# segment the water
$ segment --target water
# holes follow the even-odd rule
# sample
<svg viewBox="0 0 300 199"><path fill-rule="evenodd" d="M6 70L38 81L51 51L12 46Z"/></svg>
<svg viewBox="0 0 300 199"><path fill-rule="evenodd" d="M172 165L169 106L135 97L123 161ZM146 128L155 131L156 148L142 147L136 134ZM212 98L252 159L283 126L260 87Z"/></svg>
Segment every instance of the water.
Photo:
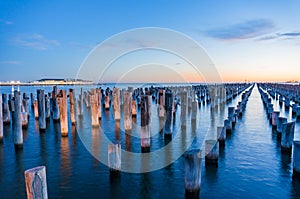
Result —
<svg viewBox="0 0 300 199"><path fill-rule="evenodd" d="M91 145L89 149L95 152L99 152L108 146L102 144L104 134L112 140L121 140L123 149L128 149L135 152L140 152L140 142L138 138L132 137L129 143L122 129L117 132L111 111L104 112L101 124L103 131L89 129L90 120L87 113L78 125L79 133L75 127L69 126L69 137L60 137L59 126L50 120L47 124L47 129L45 133L40 133L31 109L30 119L28 129L24 131L24 145L22 151L15 151L11 128L6 125L4 129L4 143L0 145L0 198L26 198L26 193L24 179L24 170L40 165L46 165L48 192L49 198L184 198L184 158L181 157L173 163L166 167L152 172L136 174L122 172L120 178L110 178L108 168L91 155L80 138L84 134ZM203 162L200 198L300 198L300 181L292 178L292 156L281 154L280 145L276 138L276 134L272 132L272 128L269 124L257 87L255 87L249 99L243 117L238 119L234 131L231 136L227 137L225 149L220 151L218 168L206 168ZM180 147L191 141L191 136L193 132L197 134L197 138L192 147L201 147L205 136L212 136L217 126L222 126L227 113L227 107L225 111L217 110L211 113L208 106L200 106L198 113L198 119L196 128L188 124L184 134L180 127L179 114L176 118L175 129L181 139L175 143L171 151L166 151L159 159L163 161L177 153ZM159 120L154 117L152 121L153 125L152 132L155 134L151 140L151 152L165 145L163 135L159 133ZM279 106L273 105L280 110L282 115L289 116L289 120L293 120L290 110L281 110ZM296 122L295 140L300 140L300 122ZM37 87L21 87L20 90L28 93L36 91ZM10 92L11 87L1 87L1 93ZM226 105L235 106L239 100L239 97ZM134 132L139 130L139 117L137 117ZM53 88L50 87L42 87L48 92ZM155 106L151 115L157 115ZM181 110L177 110L178 115Z"/></svg>

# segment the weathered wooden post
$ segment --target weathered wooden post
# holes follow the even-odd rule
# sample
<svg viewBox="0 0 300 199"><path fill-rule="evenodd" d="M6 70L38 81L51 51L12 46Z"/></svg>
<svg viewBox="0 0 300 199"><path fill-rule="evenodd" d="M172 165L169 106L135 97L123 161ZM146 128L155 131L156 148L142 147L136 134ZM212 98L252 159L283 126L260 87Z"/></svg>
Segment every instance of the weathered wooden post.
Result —
<svg viewBox="0 0 300 199"><path fill-rule="evenodd" d="M232 123L232 127L233 127L236 121L235 114L235 107L228 107L228 118L231 123Z"/></svg>
<svg viewBox="0 0 300 199"><path fill-rule="evenodd" d="M193 101L192 104L192 108L191 119L194 123L195 121L196 123L197 117L198 104L197 101Z"/></svg>
<svg viewBox="0 0 300 199"><path fill-rule="evenodd" d="M274 110L273 105L274 104L269 104L271 103L267 104L267 110L268 118L270 122L271 125L272 119L272 115Z"/></svg>
<svg viewBox="0 0 300 199"><path fill-rule="evenodd" d="M132 100L132 117L136 117L137 113L137 109L136 100Z"/></svg>
<svg viewBox="0 0 300 199"><path fill-rule="evenodd" d="M173 96L172 92L167 90L165 93L165 100L166 118L164 128L164 134L165 138L172 138L172 130L173 112Z"/></svg>
<svg viewBox="0 0 300 199"><path fill-rule="evenodd" d="M285 152L291 153L294 136L295 122L291 122L287 123L284 123L282 129L281 145L281 149L284 153Z"/></svg>
<svg viewBox="0 0 300 199"><path fill-rule="evenodd" d="M182 91L180 94L181 111L180 120L181 120L181 124L182 126L186 126L187 115L188 109L187 105L188 101L187 91L186 93L186 91Z"/></svg>
<svg viewBox="0 0 300 199"><path fill-rule="evenodd" d="M32 93L30 93L31 105L32 108L34 108L34 94Z"/></svg>
<svg viewBox="0 0 300 199"><path fill-rule="evenodd" d="M165 115L165 106L164 108L165 104L165 90L160 89L159 91L158 98L158 113L160 114L158 114L160 118L163 118Z"/></svg>
<svg viewBox="0 0 300 199"><path fill-rule="evenodd" d="M69 94L70 110L70 116L72 125L75 125L76 123L76 99L75 90L73 89L69 89Z"/></svg>
<svg viewBox="0 0 300 199"><path fill-rule="evenodd" d="M78 102L78 116L81 117L83 116L83 99L84 95L83 88L81 88L81 91L79 95Z"/></svg>
<svg viewBox="0 0 300 199"><path fill-rule="evenodd" d="M89 99L90 98L91 109L92 125L94 127L98 127L99 125L98 108L99 108L98 105L98 97L95 89L91 89L90 95Z"/></svg>
<svg viewBox="0 0 300 199"><path fill-rule="evenodd" d="M102 98L101 89L96 88L97 99L97 103L98 109L97 107L98 113L98 119L101 120L102 116L102 109L101 102Z"/></svg>
<svg viewBox="0 0 300 199"><path fill-rule="evenodd" d="M44 90L42 90L38 89L37 92L38 108L38 114L39 130L41 131L45 131L46 129L46 123L45 106L45 99Z"/></svg>
<svg viewBox="0 0 300 199"><path fill-rule="evenodd" d="M213 85L212 84L209 88L209 92L208 90L209 94L209 96L211 103L211 107L213 110L216 106L216 102L215 104L216 99L215 101L216 96L216 92L215 89Z"/></svg>
<svg viewBox="0 0 300 199"><path fill-rule="evenodd" d="M27 112L21 112L22 127L23 128L25 129L28 128L28 116Z"/></svg>
<svg viewBox="0 0 300 199"><path fill-rule="evenodd" d="M143 95L141 99L141 146L142 152L146 152L144 153L150 152L150 130L151 112L151 96L149 95Z"/></svg>
<svg viewBox="0 0 300 199"><path fill-rule="evenodd" d="M27 195L27 199L46 199L48 198L47 189L46 171L46 167L44 166L37 166L39 167L32 168L24 172L25 178L26 189Z"/></svg>
<svg viewBox="0 0 300 199"><path fill-rule="evenodd" d="M229 119L225 119L224 122L224 126L226 129L226 133L231 133L232 131L232 123Z"/></svg>
<svg viewBox="0 0 300 199"><path fill-rule="evenodd" d="M10 124L10 114L9 107L7 99L7 95L6 94L2 94L3 108L3 121L4 125Z"/></svg>
<svg viewBox="0 0 300 199"><path fill-rule="evenodd" d="M300 106L297 106L296 111L296 116L298 120L300 117Z"/></svg>
<svg viewBox="0 0 300 199"><path fill-rule="evenodd" d="M90 108L91 107L90 102L90 94L89 96L88 92L85 91L84 94L84 99L86 107L86 108Z"/></svg>
<svg viewBox="0 0 300 199"><path fill-rule="evenodd" d="M67 112L68 114L67 107L67 98L66 91L64 90L60 90L57 96L58 104L59 105L60 117L61 135L64 136L68 136L68 117Z"/></svg>
<svg viewBox="0 0 300 199"><path fill-rule="evenodd" d="M110 100L110 99L109 95L106 95L104 98L105 105L105 109L108 110L109 110L110 106L110 102L109 104Z"/></svg>
<svg viewBox="0 0 300 199"><path fill-rule="evenodd" d="M50 99L48 95L45 95L45 114L46 120L50 120L50 114L51 116L50 107Z"/></svg>
<svg viewBox="0 0 300 199"><path fill-rule="evenodd" d="M28 102L29 98L28 98L26 93L23 93L22 106L22 112L26 112L27 113L27 117L29 117L29 103Z"/></svg>
<svg viewBox="0 0 300 199"><path fill-rule="evenodd" d="M217 165L218 163L219 149L219 145L217 140L205 140L205 164L207 165L212 164Z"/></svg>
<svg viewBox="0 0 300 199"><path fill-rule="evenodd" d="M38 106L38 100L34 100L34 111L35 119L38 120L39 119Z"/></svg>
<svg viewBox="0 0 300 199"><path fill-rule="evenodd" d="M225 146L226 134L226 127L219 127L221 126L217 127L217 136L219 143L220 146Z"/></svg>
<svg viewBox="0 0 300 199"><path fill-rule="evenodd" d="M14 99L12 94L9 94L8 104L10 113L11 113L11 117L12 125L14 125L14 118L15 120L14 115L14 110L15 112L14 105Z"/></svg>
<svg viewBox="0 0 300 199"><path fill-rule="evenodd" d="M274 111L272 114L272 124L273 128L277 128L278 118L280 114L280 111Z"/></svg>
<svg viewBox="0 0 300 199"><path fill-rule="evenodd" d="M186 198L199 198L200 189L201 181L202 162L202 158L201 151L199 150L191 150L186 152L185 151L184 157L185 155L185 194Z"/></svg>
<svg viewBox="0 0 300 199"><path fill-rule="evenodd" d="M119 89L115 87L114 89L113 87L113 104L114 116L115 120L120 120L121 116L120 110L121 112L120 105L120 91Z"/></svg>
<svg viewBox="0 0 300 199"><path fill-rule="evenodd" d="M13 128L14 140L14 144L16 148L23 148L23 141L22 126L21 109L21 97L20 92L16 91L14 91L14 101L13 106L14 104L13 119Z"/></svg>
<svg viewBox="0 0 300 199"><path fill-rule="evenodd" d="M132 128L132 93L130 92L125 91L124 94L124 123L125 131L130 131Z"/></svg>
<svg viewBox="0 0 300 199"><path fill-rule="evenodd" d="M53 87L52 96L52 106L53 120L54 122L58 122L60 119L60 112L58 102L57 96L58 94L58 90L56 86Z"/></svg>
<svg viewBox="0 0 300 199"><path fill-rule="evenodd" d="M0 93L0 143L4 142L3 141L3 119L2 104L2 96Z"/></svg>
<svg viewBox="0 0 300 199"><path fill-rule="evenodd" d="M110 172L110 174L119 174L121 170L121 145L120 143L114 144L109 143L108 146L108 165Z"/></svg>
<svg viewBox="0 0 300 199"><path fill-rule="evenodd" d="M287 123L287 118L283 117L278 117L277 124L277 137L280 138L281 138L282 134L282 130L284 122L285 123Z"/></svg>
<svg viewBox="0 0 300 199"><path fill-rule="evenodd" d="M285 97L285 108L289 108L290 106L290 99L287 97Z"/></svg>
<svg viewBox="0 0 300 199"><path fill-rule="evenodd" d="M293 176L300 178L300 141L293 141Z"/></svg>

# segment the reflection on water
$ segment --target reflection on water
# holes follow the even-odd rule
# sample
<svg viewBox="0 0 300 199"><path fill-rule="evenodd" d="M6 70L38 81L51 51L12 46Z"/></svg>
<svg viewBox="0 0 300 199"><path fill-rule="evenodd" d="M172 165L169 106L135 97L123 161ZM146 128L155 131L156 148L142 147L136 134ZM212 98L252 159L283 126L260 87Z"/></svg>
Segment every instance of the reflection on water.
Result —
<svg viewBox="0 0 300 199"><path fill-rule="evenodd" d="M107 146L104 140L104 135L113 141L120 141L123 150L139 153L141 151L139 135L140 131L140 125L139 108L137 116L132 118L133 126L132 131L125 133L123 118L118 122L114 121L112 111L103 109L102 119L98 128L90 128L91 121L90 110L84 106L84 116L78 119L76 126L69 125L69 137L61 137L60 130L60 124L51 120L47 122L47 131L42 133L39 132L38 123L30 109L29 128L23 131L24 141L24 150L14 150L12 125L4 125L4 143L0 144L0 198L26 198L24 178L24 171L29 168L45 164L47 168L48 198L168 198L184 198L184 158L181 157L166 167L149 173L139 174L122 172L118 177L110 175L108 168L91 155L89 151L107 160ZM300 180L292 178L292 159L291 155L281 153L280 142L268 121L257 88L254 88L242 117L238 119L234 131L226 139L225 147L219 149L219 167L202 167L202 174L200 198L300 198ZM133 165L145 169L155 162L169 163L177 154L188 148L191 142L193 148L201 148L207 132L212 136L216 135L216 126L222 126L227 114L227 106L235 106L240 98L236 98L223 106L219 106L212 110L206 104L198 107L197 122L188 121L186 126L181 126L180 117L180 106L173 118L173 141L165 139L162 132L164 121L157 117L157 106L153 102L151 134L151 151L155 151L165 146L170 145L158 156L145 155L138 163L132 155L122 154L122 169ZM276 104L282 115L292 119L290 110ZM300 123L296 122L295 139L300 139ZM35 93L36 87L21 87L20 90ZM53 87L44 87L46 93L51 91ZM86 150L85 142L90 144ZM80 93L79 86L76 93ZM188 118L192 117L189 111Z"/></svg>

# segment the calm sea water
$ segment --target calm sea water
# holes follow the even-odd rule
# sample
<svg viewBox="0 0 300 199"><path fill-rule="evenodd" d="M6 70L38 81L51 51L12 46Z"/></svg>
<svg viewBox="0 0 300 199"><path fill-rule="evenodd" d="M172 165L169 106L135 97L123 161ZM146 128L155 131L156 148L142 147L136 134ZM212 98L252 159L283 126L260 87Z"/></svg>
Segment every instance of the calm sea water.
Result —
<svg viewBox="0 0 300 199"><path fill-rule="evenodd" d="M90 127L89 110L84 109L85 113L83 119L78 122L77 129L69 125L69 137L61 137L59 130L59 125L54 123L50 120L47 124L47 129L45 133L40 133L32 111L30 117L28 129L23 131L24 137L24 143L23 150L15 151L11 126L4 126L4 143L0 145L0 198L26 198L26 193L24 179L24 171L30 168L41 165L46 165L48 193L49 198L184 198L184 160L182 156L167 167L151 172L139 174L122 172L118 178L110 178L109 169L92 155L88 150L97 153L108 146L101 143L104 134L112 140L121 140L122 148L135 152L140 152L140 140L132 136L129 142L123 130L116 127L111 109L103 112L101 125L102 131ZM292 156L281 154L280 145L276 138L276 133L272 132L272 128L269 124L257 87L255 87L249 99L243 117L238 119L233 133L227 138L225 148L220 150L218 167L205 167L203 162L200 197L206 198L300 198L300 180L292 179ZM188 123L186 129L179 128L180 124L179 115L181 110L177 110L174 128L180 139L173 144L172 150L165 153L160 157L150 157L162 161L177 153L183 144L193 142L192 148L200 148L205 137L214 135L217 126L222 126L227 114L227 106L235 106L241 97L238 97L224 107L211 112L209 106L203 106L199 107L196 127ZM151 140L151 151L157 150L165 145L163 134L159 133L160 123L157 114L157 108L153 103L151 130L153 136ZM277 101L274 101L274 109L280 110L282 115L286 116L291 120L296 120L291 117L291 111L279 106ZM36 93L36 89L41 87L20 87L21 92ZM295 140L300 140L300 122L297 121L295 131ZM136 117L133 133L139 131L140 117ZM11 87L1 87L1 93L11 93ZM47 92L51 91L53 87L42 87ZM191 137L193 133L197 135L196 141ZM120 128L124 124L121 119ZM83 134L86 139L82 142ZM64 89L69 87L58 87Z"/></svg>

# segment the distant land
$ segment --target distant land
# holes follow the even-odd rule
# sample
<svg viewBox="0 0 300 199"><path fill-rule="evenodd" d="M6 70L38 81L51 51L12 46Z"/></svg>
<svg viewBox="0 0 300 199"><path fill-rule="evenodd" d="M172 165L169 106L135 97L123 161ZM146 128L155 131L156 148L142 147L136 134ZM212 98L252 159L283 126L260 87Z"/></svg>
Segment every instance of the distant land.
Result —
<svg viewBox="0 0 300 199"><path fill-rule="evenodd" d="M45 85L95 85L104 84L102 83L98 83L88 80L79 79L69 78L43 78L41 79L32 81L24 82L11 80L13 81L0 82L0 86L26 86ZM290 80L289 81L279 82L269 82L272 83L277 83L296 84L300 84L300 81ZM264 82L268 82L270 81L266 81ZM176 82L173 83L176 84ZM226 83L228 82L223 82Z"/></svg>
<svg viewBox="0 0 300 199"><path fill-rule="evenodd" d="M97 84L89 80L76 79L66 78L44 78L42 79L26 82L14 81L0 82L0 85L3 86L24 85L29 85L27 86L34 85L88 85Z"/></svg>

